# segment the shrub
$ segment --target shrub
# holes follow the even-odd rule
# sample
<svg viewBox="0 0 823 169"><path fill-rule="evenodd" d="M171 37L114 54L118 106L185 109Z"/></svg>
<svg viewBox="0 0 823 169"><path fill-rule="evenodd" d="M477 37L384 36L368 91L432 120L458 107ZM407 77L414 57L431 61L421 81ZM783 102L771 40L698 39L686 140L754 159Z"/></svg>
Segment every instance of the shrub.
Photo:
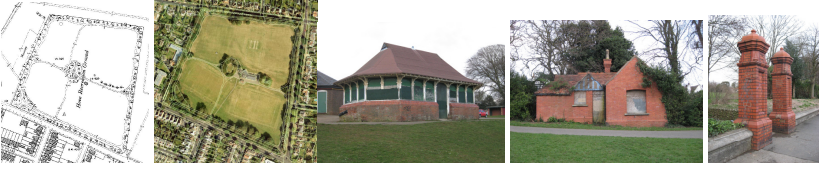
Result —
<svg viewBox="0 0 823 169"><path fill-rule="evenodd" d="M644 87L651 87L654 82L657 86L657 88L663 95L660 101L664 104L666 111L666 117L669 123L677 125L690 126L694 126L698 127L702 126L702 117L703 113L702 108L702 91L691 93L683 86L681 84L683 76L678 74L674 74L665 68L655 68L647 66L645 62L638 59L637 66L644 76L643 81L641 84Z"/></svg>
<svg viewBox="0 0 823 169"><path fill-rule="evenodd" d="M738 111L731 109L725 109L713 108L709 108L708 111L709 118L720 120L733 120L737 118L738 116Z"/></svg>
<svg viewBox="0 0 823 169"><path fill-rule="evenodd" d="M533 81L528 80L528 78L524 75L512 70L510 80L511 84L510 91L510 105L512 117L513 119L526 120L533 120L533 117L536 117L536 104L535 102L536 98L533 93L537 91Z"/></svg>
<svg viewBox="0 0 823 169"><path fill-rule="evenodd" d="M711 118L709 120L709 137L711 137L733 130L744 127L743 126L743 124L737 123L732 122L734 121L728 120L718 120Z"/></svg>
<svg viewBox="0 0 823 169"><path fill-rule="evenodd" d="M573 90L571 86L568 83L568 82L561 78L559 79L554 80L556 81L552 81L547 84L550 90L567 89L569 92Z"/></svg>
<svg viewBox="0 0 823 169"><path fill-rule="evenodd" d="M549 123L554 122L565 122L567 121L563 118L559 118L551 117L545 122L551 122Z"/></svg>

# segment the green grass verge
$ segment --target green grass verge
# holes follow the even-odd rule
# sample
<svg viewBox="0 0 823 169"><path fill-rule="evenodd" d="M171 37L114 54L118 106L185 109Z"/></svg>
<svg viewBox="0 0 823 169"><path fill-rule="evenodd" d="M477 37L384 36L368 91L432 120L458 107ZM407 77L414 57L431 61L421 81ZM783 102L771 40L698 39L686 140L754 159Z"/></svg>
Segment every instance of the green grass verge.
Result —
<svg viewBox="0 0 823 169"><path fill-rule="evenodd" d="M493 163L505 163L505 122L501 119L491 121L471 121L439 122L410 125L338 125L318 124L318 162L325 163L349 163L353 162L364 163Z"/></svg>
<svg viewBox="0 0 823 169"><path fill-rule="evenodd" d="M656 138L642 138L622 137L600 136L587 136L565 135L543 134L521 133L511 132L511 162L514 163L701 163L703 159L702 156L702 139Z"/></svg>
<svg viewBox="0 0 823 169"><path fill-rule="evenodd" d="M558 128L581 129L604 130L629 130L652 131L672 131L695 130L702 130L702 127L638 127L612 126L598 126L591 124L587 124L567 122L544 123L538 122L531 122L511 121L510 125L513 126L539 127L550 128Z"/></svg>

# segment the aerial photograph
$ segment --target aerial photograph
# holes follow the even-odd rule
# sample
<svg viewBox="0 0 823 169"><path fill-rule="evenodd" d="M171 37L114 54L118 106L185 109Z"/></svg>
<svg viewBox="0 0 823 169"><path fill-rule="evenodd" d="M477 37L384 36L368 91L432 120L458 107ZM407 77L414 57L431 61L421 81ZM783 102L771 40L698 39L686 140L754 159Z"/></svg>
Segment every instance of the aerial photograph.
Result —
<svg viewBox="0 0 823 169"><path fill-rule="evenodd" d="M154 162L160 163L316 163L316 135L317 103L316 80L317 0L218 1L156 0L154 8L155 107L154 112Z"/></svg>
<svg viewBox="0 0 823 169"><path fill-rule="evenodd" d="M701 163L703 159L703 114L702 27L703 20L646 20L642 21L606 20L511 20L510 24L511 98L510 146L512 163Z"/></svg>

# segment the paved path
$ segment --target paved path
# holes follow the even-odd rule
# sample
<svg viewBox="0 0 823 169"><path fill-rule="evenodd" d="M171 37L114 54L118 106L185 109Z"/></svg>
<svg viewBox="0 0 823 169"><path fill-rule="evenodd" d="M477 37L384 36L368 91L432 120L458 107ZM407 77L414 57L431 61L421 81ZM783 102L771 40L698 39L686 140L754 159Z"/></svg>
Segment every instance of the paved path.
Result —
<svg viewBox="0 0 823 169"><path fill-rule="evenodd" d="M511 126L510 130L511 132L530 133L545 133L550 134L573 135L600 136L607 136L630 137L641 137L664 138L703 138L703 130L675 131L644 131L622 130L600 130L578 129L547 128L537 127L533 127Z"/></svg>
<svg viewBox="0 0 823 169"><path fill-rule="evenodd" d="M815 116L799 125L797 125L794 132L790 134L773 133L772 144L768 145L762 149L757 151L750 151L729 161L729 163L792 163L819 163L819 116Z"/></svg>
<svg viewBox="0 0 823 169"><path fill-rule="evenodd" d="M449 120L441 119L437 121L423 121L401 122L340 122L339 120L339 116L335 115L329 115L322 114L318 115L318 120L317 122L321 124L339 124L343 125L350 124L359 124L382 125L410 125L427 123L440 122L450 122ZM506 118L480 118L480 120L503 120Z"/></svg>

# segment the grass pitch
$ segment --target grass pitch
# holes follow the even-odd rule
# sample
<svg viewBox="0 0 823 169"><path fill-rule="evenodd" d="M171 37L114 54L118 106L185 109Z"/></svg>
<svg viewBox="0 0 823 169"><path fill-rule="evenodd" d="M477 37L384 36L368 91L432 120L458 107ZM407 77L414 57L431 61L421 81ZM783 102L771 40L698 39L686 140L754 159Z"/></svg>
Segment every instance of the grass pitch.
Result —
<svg viewBox="0 0 823 169"><path fill-rule="evenodd" d="M273 80L272 87L278 87L284 84L288 78L289 56L292 45L290 37L294 35L293 28L289 26L281 25L272 25L256 22L252 22L249 24L233 25L224 17L209 15L202 22L200 31L191 48L194 56L216 64L225 53L236 58L246 67L252 72L262 72L268 74Z"/></svg>
<svg viewBox="0 0 823 169"><path fill-rule="evenodd" d="M289 56L292 46L291 39L294 33L292 27L283 25L270 25L258 22L252 22L248 24L233 25L225 17L211 15L204 18L199 32L190 49L196 59L191 59L185 62L180 80L181 86L194 107L197 102L204 102L207 106L207 111L227 120L235 121L240 120L247 121L257 128L260 133L267 132L274 137L280 136L280 128L282 121L280 113L283 104L286 100L278 88L287 82L290 57ZM216 66L224 53L235 58L252 73L261 72L268 74L272 79L272 85L267 87L239 82L241 79L225 77Z"/></svg>
<svg viewBox="0 0 823 169"><path fill-rule="evenodd" d="M225 81L225 77L217 68L199 60L187 60L182 66L183 73L180 76L179 82L182 88L183 92L187 94L191 103L190 105L196 105L197 102L202 102L207 105L207 109L211 110L220 93L222 85Z"/></svg>
<svg viewBox="0 0 823 169"><path fill-rule="evenodd" d="M317 140L318 150L323 151L318 156L318 162L323 163L438 163L505 163L505 120L491 120L489 121L464 121L440 122L410 125L340 125L318 124L317 135L320 139Z"/></svg>
<svg viewBox="0 0 823 169"><path fill-rule="evenodd" d="M642 138L599 136L588 136L566 135L543 134L523 133L510 132L511 163L701 163L703 158L702 139L658 138Z"/></svg>
<svg viewBox="0 0 823 169"><path fill-rule="evenodd" d="M280 112L282 108L282 104L286 101L282 94L257 85L247 84L237 84L237 85L225 101L221 103L222 107L214 113L225 119L236 121L239 120L247 121L257 128L260 133L267 132L273 136L280 136L280 127L282 124L282 120Z"/></svg>

